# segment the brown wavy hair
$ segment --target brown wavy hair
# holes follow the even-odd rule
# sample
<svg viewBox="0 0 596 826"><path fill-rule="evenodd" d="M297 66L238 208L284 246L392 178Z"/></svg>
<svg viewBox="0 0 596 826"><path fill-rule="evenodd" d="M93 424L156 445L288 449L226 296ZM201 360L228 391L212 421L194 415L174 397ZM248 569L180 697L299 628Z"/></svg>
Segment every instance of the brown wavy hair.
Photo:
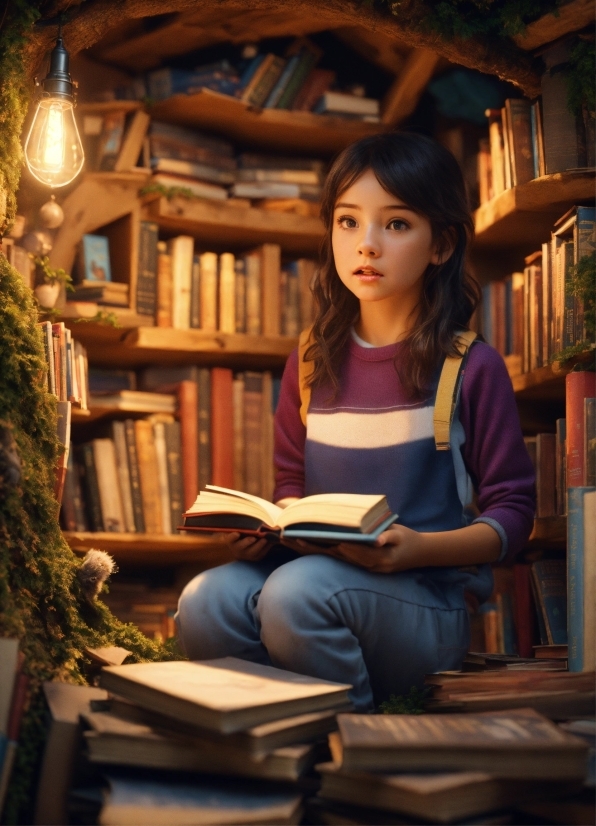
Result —
<svg viewBox="0 0 596 826"><path fill-rule="evenodd" d="M454 246L450 256L440 265L429 265L423 276L422 297L414 324L404 342L404 348L396 369L405 388L414 399L426 395L434 372L444 356L458 353L453 339L456 332L467 329L470 319L480 300L480 288L465 267L466 250L475 232L461 171L455 157L439 143L423 135L401 132L392 132L366 137L347 147L336 159L327 177L322 197L321 216L326 230L321 249L321 265L315 277L312 289L315 302L315 318L311 335L312 342L305 352L305 360L315 362L309 385L331 384L335 395L339 387L338 375L350 336L350 331L359 314L359 301L340 279L335 266L332 247L333 213L338 198L367 170L372 170L382 187L430 221L433 239L441 253Z"/></svg>

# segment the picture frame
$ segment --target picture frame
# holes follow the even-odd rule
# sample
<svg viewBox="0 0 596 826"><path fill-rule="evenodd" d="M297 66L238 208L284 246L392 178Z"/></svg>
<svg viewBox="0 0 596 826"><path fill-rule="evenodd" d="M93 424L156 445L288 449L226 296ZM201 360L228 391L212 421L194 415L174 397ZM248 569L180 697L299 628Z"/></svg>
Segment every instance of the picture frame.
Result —
<svg viewBox="0 0 596 826"><path fill-rule="evenodd" d="M112 277L110 259L109 239L105 236L89 234L84 234L81 240L81 280L95 282L112 282Z"/></svg>

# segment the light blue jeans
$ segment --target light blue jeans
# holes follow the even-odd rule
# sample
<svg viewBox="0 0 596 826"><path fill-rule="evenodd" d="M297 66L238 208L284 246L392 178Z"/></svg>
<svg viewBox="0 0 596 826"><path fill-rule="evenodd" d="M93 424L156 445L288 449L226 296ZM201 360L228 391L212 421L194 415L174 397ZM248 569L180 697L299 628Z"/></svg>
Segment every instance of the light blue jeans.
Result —
<svg viewBox="0 0 596 826"><path fill-rule="evenodd" d="M421 686L425 673L459 668L469 645L469 625L463 594L464 576L445 576L445 569L420 569L394 574L370 573L360 567L322 555L300 557L285 549L273 549L261 563L237 561L204 572L189 582L181 595L176 619L181 646L190 659L199 660L233 656L328 680L352 684L351 700L358 711L369 711L391 694L407 694L412 686Z"/></svg>

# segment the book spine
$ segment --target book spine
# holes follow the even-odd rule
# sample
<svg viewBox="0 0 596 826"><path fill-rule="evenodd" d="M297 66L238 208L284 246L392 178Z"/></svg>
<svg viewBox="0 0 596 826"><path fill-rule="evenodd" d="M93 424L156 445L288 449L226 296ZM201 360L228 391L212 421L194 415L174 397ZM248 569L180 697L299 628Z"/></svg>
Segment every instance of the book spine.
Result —
<svg viewBox="0 0 596 826"><path fill-rule="evenodd" d="M207 484L212 483L212 461L211 438L211 374L209 368L201 368L198 372L197 382L198 392L198 467L199 489L203 490Z"/></svg>
<svg viewBox="0 0 596 826"><path fill-rule="evenodd" d="M261 107L265 103L276 84L284 69L286 62L283 58L276 56L271 63L255 88L250 98L250 104L256 107Z"/></svg>
<svg viewBox="0 0 596 826"><path fill-rule="evenodd" d="M261 256L257 253L253 252L245 256L246 278L246 330L248 334L257 335L261 335Z"/></svg>
<svg viewBox="0 0 596 826"><path fill-rule="evenodd" d="M233 378L232 371L226 368L216 367L211 370L211 388L212 466L213 484L229 488L233 487L234 481L233 454L234 437L233 426Z"/></svg>
<svg viewBox="0 0 596 826"><path fill-rule="evenodd" d="M217 253L207 252L200 255L200 313L201 323L200 325L203 330L214 332L218 329L218 286Z"/></svg>
<svg viewBox="0 0 596 826"><path fill-rule="evenodd" d="M280 334L280 286L281 252L279 245L266 243L261 246L261 297L262 301L261 312L261 327L263 335L276 336Z"/></svg>
<svg viewBox="0 0 596 826"><path fill-rule="evenodd" d="M541 645L548 645L549 641L545 619L538 592L537 579L534 569L531 566L531 575L530 579L531 583L532 596L535 609L535 615L538 627L540 641Z"/></svg>
<svg viewBox="0 0 596 826"><path fill-rule="evenodd" d="M566 514L566 493L567 489L566 474L566 419L561 418L556 420L556 443L555 452L556 494L556 514L562 516Z"/></svg>
<svg viewBox="0 0 596 826"><path fill-rule="evenodd" d="M275 484L273 459L274 449L273 393L272 376L268 370L262 374L262 389L261 412L262 417L261 428L262 439L261 444L261 496L268 501L272 501Z"/></svg>
<svg viewBox="0 0 596 826"><path fill-rule="evenodd" d="M147 534L163 534L163 523L161 511L161 502L159 484L159 471L152 422L141 419L134 422L135 437L141 486L144 519Z"/></svg>
<svg viewBox="0 0 596 826"><path fill-rule="evenodd" d="M549 433L539 433L536 438L537 454L537 475L536 479L537 497L536 517L550 517L556 515L555 496L555 489L556 473L555 469L556 453L556 435Z"/></svg>
<svg viewBox="0 0 596 826"><path fill-rule="evenodd" d="M513 330L512 352L523 360L525 344L524 292L524 277L523 273L513 273L512 278L512 332Z"/></svg>
<svg viewBox="0 0 596 826"><path fill-rule="evenodd" d="M551 244L547 243L542 245L542 262L541 275L542 297L540 304L539 326L540 332L540 367L549 364L550 360L553 332L552 301L553 267L554 263L551 253Z"/></svg>
<svg viewBox="0 0 596 826"><path fill-rule="evenodd" d="M318 59L318 55L306 47L300 54L298 63L281 95L277 104L277 108L286 110L291 108L301 88L310 72L314 67Z"/></svg>
<svg viewBox="0 0 596 826"><path fill-rule="evenodd" d="M79 464L81 471L82 481L90 527L93 532L100 532L104 529L103 525L99 489L96 471L94 462L93 447L91 443L85 443L79 447L78 452L80 460Z"/></svg>
<svg viewBox="0 0 596 826"><path fill-rule="evenodd" d="M234 436L234 489L244 491L245 489L245 469L244 456L245 452L244 435L244 378L243 374L238 374L233 381L233 414Z"/></svg>
<svg viewBox="0 0 596 826"><path fill-rule="evenodd" d="M299 55L294 55L289 58L282 71L276 83L264 103L264 108L275 108L277 105L298 63L299 59Z"/></svg>
<svg viewBox="0 0 596 826"><path fill-rule="evenodd" d="M230 253L222 253L219 258L219 328L222 332L231 333L235 333L236 329L236 321L235 268L235 264L234 255Z"/></svg>
<svg viewBox="0 0 596 826"><path fill-rule="evenodd" d="M503 124L500 110L487 110L486 112L489 122L489 137L491 161L491 174L493 197L499 195L505 188L504 156Z"/></svg>
<svg viewBox="0 0 596 826"><path fill-rule="evenodd" d="M514 602L517 651L520 657L528 658L532 656L532 651L534 623L532 604L530 573L530 567L526 564L515 564L513 568L514 582Z"/></svg>
<svg viewBox="0 0 596 826"><path fill-rule="evenodd" d="M322 95L328 90L335 80L336 73L332 70L318 69L313 69L310 73L298 94L293 102L292 109L296 111L310 111L315 105Z"/></svg>
<svg viewBox="0 0 596 826"><path fill-rule="evenodd" d="M157 300L158 258L157 252L158 236L158 224L141 220L139 228L138 264L137 273L136 302L136 312L142 315L155 316Z"/></svg>
<svg viewBox="0 0 596 826"><path fill-rule="evenodd" d="M194 329L200 328L201 324L200 305L200 255L194 255L193 260L191 280L191 295L190 318L190 327Z"/></svg>
<svg viewBox="0 0 596 826"><path fill-rule="evenodd" d="M76 497L79 496L79 507L83 506L80 500L80 486L78 484L78 471L75 464L72 446L69 454L64 489L64 493L60 515L60 521L63 529L67 531L85 531L87 528L85 521L81 522L79 518L80 514L77 512ZM77 487L79 487L79 490L77 494Z"/></svg>
<svg viewBox="0 0 596 826"><path fill-rule="evenodd" d="M170 498L170 510L171 532L176 535L178 526L182 525L182 515L184 508L184 497L181 458L181 446L180 423L176 421L164 423L165 434L168 482Z"/></svg>
<svg viewBox="0 0 596 826"><path fill-rule="evenodd" d="M548 644L567 644L567 595L565 562L558 560L542 560L532 564L532 569L536 579L537 591L545 622L548 640Z"/></svg>
<svg viewBox="0 0 596 826"><path fill-rule="evenodd" d="M585 492L583 501L584 507L584 520L583 524L584 542L584 561L583 572L584 576L583 623L584 636L583 657L583 670L589 672L594 672L596 664L596 518L596 488L592 485L590 489Z"/></svg>
<svg viewBox="0 0 596 826"><path fill-rule="evenodd" d="M199 490L198 470L197 466L198 448L198 400L197 385L194 381L186 380L180 383L178 392L181 441L182 473L184 494L184 507L187 511L194 502Z"/></svg>
<svg viewBox="0 0 596 826"><path fill-rule="evenodd" d="M243 258L235 258L235 283L236 287L235 294L235 331L238 333L246 333L246 275L245 262Z"/></svg>
<svg viewBox="0 0 596 826"><path fill-rule="evenodd" d="M158 246L157 271L157 290L156 327L172 327L172 300L173 294L172 271L172 258L167 252L166 243L160 242Z"/></svg>
<svg viewBox="0 0 596 826"><path fill-rule="evenodd" d="M242 93L241 99L247 103L252 104L252 97L259 84L269 69L275 59L275 55L271 54L267 54L263 59L254 73L249 82L244 89Z"/></svg>
<svg viewBox="0 0 596 826"><path fill-rule="evenodd" d="M136 532L132 498L129 465L128 461L124 421L114 421L112 424L112 435L114 444L119 483L122 501L122 506L126 532Z"/></svg>
<svg viewBox="0 0 596 826"><path fill-rule="evenodd" d="M576 168L580 165L578 156L576 119L568 107L568 98L567 83L563 72L548 70L542 77L541 83L542 93L542 106L543 133L545 165L545 174L551 174Z"/></svg>
<svg viewBox="0 0 596 826"><path fill-rule="evenodd" d="M123 532L125 528L115 457L114 444L109 438L104 439L96 439L92 441L94 459L98 483L103 526L107 532Z"/></svg>
<svg viewBox="0 0 596 826"><path fill-rule="evenodd" d="M135 433L135 424L133 420L125 420L124 425L125 437L130 480L131 494L134 518L135 529L137 533L145 533L146 531L144 515L141 482Z"/></svg>
<svg viewBox="0 0 596 826"><path fill-rule="evenodd" d="M561 262L563 283L561 288L562 296L561 343L561 350L576 344L575 327L576 305L577 300L570 291L570 287L573 279L574 269L574 245L572 240L564 243L561 248L562 261Z"/></svg>
<svg viewBox="0 0 596 826"><path fill-rule="evenodd" d="M159 493L161 508L162 530L163 534L168 535L172 533L170 494L168 476L168 467L165 429L164 422L158 422L153 423L153 431L158 472L158 479Z"/></svg>
<svg viewBox="0 0 596 826"><path fill-rule="evenodd" d="M596 485L596 397L584 398L584 451L585 485L589 487Z"/></svg>
<svg viewBox="0 0 596 826"><path fill-rule="evenodd" d="M508 99L505 103L507 110L508 125L510 130L510 138L512 173L512 180L513 186L518 186L533 179L534 174L530 110L530 102L522 98Z"/></svg>
<svg viewBox="0 0 596 826"><path fill-rule="evenodd" d="M510 142L511 138L511 132L508 120L508 115L506 107L501 108L501 118L503 126L503 147L504 177L505 189L510 189L513 185L511 158L511 146Z"/></svg>
<svg viewBox="0 0 596 826"><path fill-rule="evenodd" d="M585 548L584 531L584 509L585 495L588 489L584 487L569 487L568 492L567 519L567 585L568 593L567 612L568 640L568 667L570 672L580 672L584 670L584 552Z"/></svg>
<svg viewBox="0 0 596 826"><path fill-rule="evenodd" d="M566 465L567 471L567 484L569 488L584 486L586 477L584 435L585 431L584 418L584 398L596 397L596 374L588 371L570 372L566 377L566 413L567 437Z"/></svg>
<svg viewBox="0 0 596 826"><path fill-rule="evenodd" d="M592 207L579 206L577 210L577 216L574 228L574 263L579 264L586 256L593 257L595 253L596 243L596 235L595 231L596 221L596 210ZM580 299L576 299L577 314L576 327L576 339L578 343L586 341L588 337L585 322L585 313L584 302Z"/></svg>
<svg viewBox="0 0 596 826"><path fill-rule="evenodd" d="M262 374L253 372L246 372L244 378L244 434L245 456L245 485L246 492L254 495L261 496L262 490L262 447L263 439L262 424L263 420L262 409Z"/></svg>
<svg viewBox="0 0 596 826"><path fill-rule="evenodd" d="M189 236L179 236L169 241L169 251L172 256L172 276L173 288L172 311L173 327L177 329L190 329L191 286L194 250L194 239Z"/></svg>

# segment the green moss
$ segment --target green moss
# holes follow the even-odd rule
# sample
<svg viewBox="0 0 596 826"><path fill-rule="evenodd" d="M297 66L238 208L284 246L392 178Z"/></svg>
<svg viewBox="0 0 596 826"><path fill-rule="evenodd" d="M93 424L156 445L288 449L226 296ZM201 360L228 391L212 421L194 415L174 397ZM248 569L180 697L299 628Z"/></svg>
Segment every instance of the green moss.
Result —
<svg viewBox="0 0 596 826"><path fill-rule="evenodd" d="M422 714L425 710L425 702L430 693L430 688L426 687L421 689L415 686L412 686L408 695L391 695L389 699L383 702L379 705L378 711L383 714Z"/></svg>

